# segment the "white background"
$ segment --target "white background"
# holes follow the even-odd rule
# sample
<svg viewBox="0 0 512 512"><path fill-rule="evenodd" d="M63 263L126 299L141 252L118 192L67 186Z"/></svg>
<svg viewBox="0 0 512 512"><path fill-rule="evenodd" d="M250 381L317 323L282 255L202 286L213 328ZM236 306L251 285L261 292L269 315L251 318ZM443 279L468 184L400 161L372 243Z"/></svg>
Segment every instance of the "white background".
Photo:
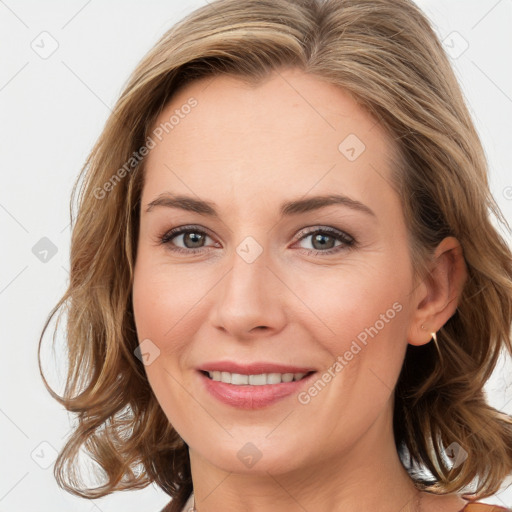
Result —
<svg viewBox="0 0 512 512"><path fill-rule="evenodd" d="M40 380L36 356L38 339L47 314L66 289L69 264L69 198L73 182L133 68L166 29L194 9L205 4L203 0L151 0L146 2L82 0L44 2L0 0L0 138L2 145L0 200L0 225L3 250L0 271L0 303L2 344L0 402L0 512L119 511L159 511L169 499L153 485L142 491L119 493L94 501L77 498L62 491L53 478L53 449L60 450L71 426L69 416L49 395ZM512 131L512 77L510 53L512 49L512 0L418 0L443 41L447 36L454 63L490 162L492 190L509 223L512 218L512 183L510 144ZM512 414L512 381L510 368L501 364L489 386L493 405ZM48 237L58 252L43 263L31 250L42 237ZM510 489L492 500L498 504L512 504L512 493ZM31 47L43 49L58 44L56 52L44 59Z"/></svg>

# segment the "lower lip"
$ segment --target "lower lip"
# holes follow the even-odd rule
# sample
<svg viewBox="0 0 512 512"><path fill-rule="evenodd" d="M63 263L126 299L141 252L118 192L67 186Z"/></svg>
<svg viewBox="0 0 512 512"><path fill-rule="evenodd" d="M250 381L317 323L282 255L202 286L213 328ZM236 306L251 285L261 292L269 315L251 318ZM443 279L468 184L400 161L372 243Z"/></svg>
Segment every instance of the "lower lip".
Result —
<svg viewBox="0 0 512 512"><path fill-rule="evenodd" d="M270 405L293 394L297 394L301 388L307 383L316 372L312 373L300 380L286 383L259 385L235 385L213 380L201 372L199 373L208 392L220 401L228 405L242 409L259 409Z"/></svg>

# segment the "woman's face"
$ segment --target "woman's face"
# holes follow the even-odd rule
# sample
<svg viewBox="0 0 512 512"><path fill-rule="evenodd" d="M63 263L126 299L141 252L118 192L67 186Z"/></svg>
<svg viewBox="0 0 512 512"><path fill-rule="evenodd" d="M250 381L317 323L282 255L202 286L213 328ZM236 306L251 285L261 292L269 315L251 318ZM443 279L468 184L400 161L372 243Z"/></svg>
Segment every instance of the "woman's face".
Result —
<svg viewBox="0 0 512 512"><path fill-rule="evenodd" d="M230 472L276 472L325 463L326 459L345 457L361 438L373 439L369 446L391 441L392 395L402 364L420 288L414 287L406 229L399 198L390 183L394 145L381 126L340 89L292 68L274 75L255 88L227 76L197 81L180 90L156 121L146 165L133 293L136 325L148 379L167 418L190 447L192 456ZM300 380L289 384L289 373L307 374ZM211 380L207 371L215 378L235 379L233 384Z"/></svg>

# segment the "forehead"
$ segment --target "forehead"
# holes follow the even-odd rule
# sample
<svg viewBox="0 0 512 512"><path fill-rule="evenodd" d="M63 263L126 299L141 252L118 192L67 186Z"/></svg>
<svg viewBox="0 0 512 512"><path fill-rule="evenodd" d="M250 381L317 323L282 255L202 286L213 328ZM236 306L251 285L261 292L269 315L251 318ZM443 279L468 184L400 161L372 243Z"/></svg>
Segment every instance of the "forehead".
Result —
<svg viewBox="0 0 512 512"><path fill-rule="evenodd" d="M332 192L334 187L339 192L351 192L358 199L379 192L387 181L389 187L390 163L395 153L395 145L383 127L359 105L349 93L316 77L291 69L272 74L259 84L250 85L232 76L218 76L198 80L180 89L159 116L152 130L155 145L148 156L146 164L145 196L162 192L162 187L203 196L237 195L246 197L264 194L268 201L273 194L302 196L312 189L319 193Z"/></svg>

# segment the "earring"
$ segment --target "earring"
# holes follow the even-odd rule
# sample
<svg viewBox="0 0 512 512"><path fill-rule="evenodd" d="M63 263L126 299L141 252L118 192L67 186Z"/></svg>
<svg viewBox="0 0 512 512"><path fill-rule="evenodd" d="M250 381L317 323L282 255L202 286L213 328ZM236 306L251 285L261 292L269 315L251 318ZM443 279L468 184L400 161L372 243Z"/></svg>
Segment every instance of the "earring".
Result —
<svg viewBox="0 0 512 512"><path fill-rule="evenodd" d="M439 355L441 355L437 339L437 335L436 332L431 332L431 337L433 340ZM421 325L421 329L426 330L423 324Z"/></svg>

